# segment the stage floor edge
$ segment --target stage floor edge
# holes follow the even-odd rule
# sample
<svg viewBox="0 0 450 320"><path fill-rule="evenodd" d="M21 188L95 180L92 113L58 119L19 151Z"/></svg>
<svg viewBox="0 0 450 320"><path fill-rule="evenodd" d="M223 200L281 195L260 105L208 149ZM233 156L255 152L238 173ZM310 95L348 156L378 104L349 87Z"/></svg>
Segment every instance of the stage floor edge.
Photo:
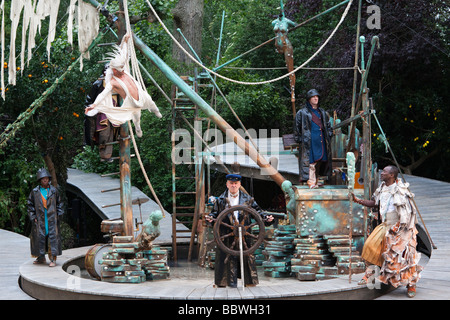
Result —
<svg viewBox="0 0 450 320"><path fill-rule="evenodd" d="M356 283L362 278L362 274L354 274L349 283L349 275L344 275L339 278L319 281L300 281L294 278L277 278L259 277L259 286L242 288L239 279L238 288L214 288L213 272L207 272L199 266L199 272L188 272L192 275L174 272L176 267L171 267L171 279L150 281L134 284L104 282L69 274L64 269L74 272L81 272L79 262L90 248L84 247L64 251L58 258L56 267L50 268L46 265L34 265L32 260L20 265L20 283L22 290L35 299L50 300L136 299L159 300L235 300L261 299L270 300L305 300L336 299L367 300L374 299L390 291L390 287L382 285L380 289L370 289L366 286L361 286ZM264 270L260 269L257 274L262 274Z"/></svg>

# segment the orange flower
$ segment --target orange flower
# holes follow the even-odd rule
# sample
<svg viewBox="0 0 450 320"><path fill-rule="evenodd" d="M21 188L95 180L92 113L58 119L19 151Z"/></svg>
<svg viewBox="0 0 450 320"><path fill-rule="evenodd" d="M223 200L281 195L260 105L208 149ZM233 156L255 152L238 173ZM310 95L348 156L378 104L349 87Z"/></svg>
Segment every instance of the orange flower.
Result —
<svg viewBox="0 0 450 320"><path fill-rule="evenodd" d="M28 77L31 78L32 76L32 74L29 74Z"/></svg>
<svg viewBox="0 0 450 320"><path fill-rule="evenodd" d="M73 112L73 116L74 116L78 118L79 116L80 115L75 112Z"/></svg>
<svg viewBox="0 0 450 320"><path fill-rule="evenodd" d="M59 140L63 140L63 137L61 136L60 135Z"/></svg>

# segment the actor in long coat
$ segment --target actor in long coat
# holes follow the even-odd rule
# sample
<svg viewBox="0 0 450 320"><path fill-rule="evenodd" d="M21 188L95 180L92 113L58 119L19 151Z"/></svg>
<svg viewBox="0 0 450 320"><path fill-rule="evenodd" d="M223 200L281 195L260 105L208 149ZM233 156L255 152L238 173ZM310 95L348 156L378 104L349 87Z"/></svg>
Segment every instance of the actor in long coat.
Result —
<svg viewBox="0 0 450 320"><path fill-rule="evenodd" d="M327 113L318 106L319 94L316 89L310 89L307 94L307 101L305 107L301 109L297 112L295 120L294 133L295 139L299 144L299 181L307 181L310 187L316 187L317 183L316 176L321 175L331 177L332 164L331 143L330 139L333 134Z"/></svg>
<svg viewBox="0 0 450 320"><path fill-rule="evenodd" d="M222 251L219 247L216 248L215 269L215 286L222 287L228 286L233 287L237 287L237 279L241 278L240 261L238 256L229 255L227 260L227 253ZM222 211L229 207L227 200L228 199L231 206L244 204L250 202L251 198L249 195L239 190L241 183L240 184L241 176L236 174L230 174L226 176L227 180L227 190L218 197L210 214L205 218L210 223L219 216ZM254 254L244 256L244 277L246 286L259 284ZM264 215L257 203L254 200L250 206L260 214L266 226L273 223L273 216L269 215ZM233 226L233 223L228 216L222 221ZM231 245L231 238L224 238L224 245ZM246 220L243 225L247 226L252 224L248 215ZM248 237L245 239L248 247L252 246L251 241ZM239 214L237 220L242 221L243 217ZM223 232L230 233L229 228ZM238 214L237 210L234 214Z"/></svg>
<svg viewBox="0 0 450 320"><path fill-rule="evenodd" d="M27 201L28 211L29 218L32 224L32 228L30 236L31 255L37 258L34 263L45 263L45 255L47 251L50 259L50 267L55 266L56 256L61 255L62 251L60 227L60 222L63 212L63 205L58 190L53 186L49 184L51 176L46 169L42 168L37 171L37 179L40 184L31 191Z"/></svg>

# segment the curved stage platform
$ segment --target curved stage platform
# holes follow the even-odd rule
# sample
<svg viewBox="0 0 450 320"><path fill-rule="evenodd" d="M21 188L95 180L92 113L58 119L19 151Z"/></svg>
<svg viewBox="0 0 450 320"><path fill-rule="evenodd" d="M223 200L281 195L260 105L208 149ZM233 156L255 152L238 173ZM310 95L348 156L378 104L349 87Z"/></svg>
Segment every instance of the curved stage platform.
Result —
<svg viewBox="0 0 450 320"><path fill-rule="evenodd" d="M307 282L302 282L293 278L279 279L265 277L261 269L259 276L260 283L257 287L244 288L213 288L213 271L194 266L171 267L171 280L148 281L138 284L114 284L83 278L82 259L90 247L67 250L59 257L55 269L44 265L32 265L33 258L29 258L29 238L0 229L0 246L2 254L2 266L0 276L2 285L0 292L2 299L29 299L30 296L36 299L134 299L175 300L230 300L269 299L278 300L311 299L406 299L406 289L402 287L388 292L369 288L356 285L363 274L353 275L351 284L348 280L348 276L330 280ZM450 217L448 210L450 203L450 183L412 176L408 176L412 191L416 194L416 200L431 236L437 247L429 260L425 259L421 265L426 265L419 282L415 299L450 299L450 238L448 234L450 227ZM17 280L20 276L19 283L23 291L29 295L11 295L13 291L19 293ZM69 271L79 272L81 277L73 276L66 272L67 267Z"/></svg>
<svg viewBox="0 0 450 320"><path fill-rule="evenodd" d="M354 275L350 284L348 275L334 279L319 281L299 281L293 278L271 278L263 276L263 270L258 271L260 284L254 287L242 288L238 282L238 288L214 288L214 271L207 268L201 268L196 265L181 262L179 267L170 267L171 277L166 280L148 281L138 284L120 284L104 282L89 278L84 269L84 256L89 248L85 247L65 251L63 256L59 257L57 267L51 269L46 265L33 265L32 260L20 266L20 281L22 289L31 296L37 299L128 299L203 300L228 299L232 300L251 299L280 299L284 300L297 299L373 299L385 293L389 289L386 285L379 290L369 289L365 286L358 286L357 282L361 279L362 274ZM68 274L72 271L77 276Z"/></svg>

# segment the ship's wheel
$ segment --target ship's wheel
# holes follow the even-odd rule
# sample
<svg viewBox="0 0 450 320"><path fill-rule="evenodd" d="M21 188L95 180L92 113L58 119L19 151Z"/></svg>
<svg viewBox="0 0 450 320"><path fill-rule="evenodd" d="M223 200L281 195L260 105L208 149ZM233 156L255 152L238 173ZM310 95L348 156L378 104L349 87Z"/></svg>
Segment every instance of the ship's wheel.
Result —
<svg viewBox="0 0 450 320"><path fill-rule="evenodd" d="M245 255L250 255L260 246L264 239L264 223L261 217L257 211L248 205L236 205L223 210L216 219L213 230L213 234L216 242L219 248L226 253L235 256L240 255L240 242L239 238L241 233L242 237L243 253ZM259 231L258 235L252 234L250 229L255 226L259 226ZM235 218L234 211L239 211L239 221Z"/></svg>

